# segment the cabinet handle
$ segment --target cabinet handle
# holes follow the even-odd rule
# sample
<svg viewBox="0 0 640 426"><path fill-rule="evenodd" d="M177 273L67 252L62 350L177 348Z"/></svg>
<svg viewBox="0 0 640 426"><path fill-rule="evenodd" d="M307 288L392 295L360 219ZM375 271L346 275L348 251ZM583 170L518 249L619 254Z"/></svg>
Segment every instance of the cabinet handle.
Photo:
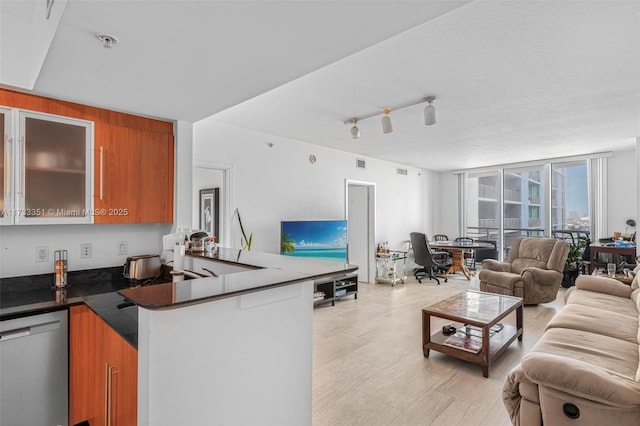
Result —
<svg viewBox="0 0 640 426"><path fill-rule="evenodd" d="M25 136L21 136L21 148L22 164L21 185L21 194L23 198L25 195L25 191L26 159L26 145Z"/></svg>
<svg viewBox="0 0 640 426"><path fill-rule="evenodd" d="M9 158L10 160L5 162L6 168L4 179L5 185L4 191L4 196L10 200L11 194L11 189L10 180L12 175L11 170L13 151L11 144L12 140L5 132L4 139L5 145L7 148L7 153L5 154L5 158ZM9 206L5 205L5 209Z"/></svg>
<svg viewBox="0 0 640 426"><path fill-rule="evenodd" d="M105 363L105 377L104 400L104 425L107 426L109 425L110 417L109 409L110 407L110 372L111 368L110 368L108 363Z"/></svg>
<svg viewBox="0 0 640 426"><path fill-rule="evenodd" d="M100 174L99 199L103 201L103 182L104 162L104 148L102 145L100 148Z"/></svg>

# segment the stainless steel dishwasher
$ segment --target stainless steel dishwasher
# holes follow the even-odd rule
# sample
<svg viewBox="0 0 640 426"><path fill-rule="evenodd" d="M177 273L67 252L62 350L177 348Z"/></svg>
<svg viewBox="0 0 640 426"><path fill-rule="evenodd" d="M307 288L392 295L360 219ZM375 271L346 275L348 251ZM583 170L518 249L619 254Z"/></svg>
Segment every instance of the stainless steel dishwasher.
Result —
<svg viewBox="0 0 640 426"><path fill-rule="evenodd" d="M68 421L68 317L67 310L63 310L0 322L0 425L15 426L45 426L67 425Z"/></svg>

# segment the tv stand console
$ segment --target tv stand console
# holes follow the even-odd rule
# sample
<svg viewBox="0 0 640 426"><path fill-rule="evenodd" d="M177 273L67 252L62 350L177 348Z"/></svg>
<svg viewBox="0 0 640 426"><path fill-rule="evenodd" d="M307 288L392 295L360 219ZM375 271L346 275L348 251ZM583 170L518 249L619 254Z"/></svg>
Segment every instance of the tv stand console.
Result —
<svg viewBox="0 0 640 426"><path fill-rule="evenodd" d="M331 302L332 306L335 306L335 301L351 295L357 300L358 286L358 275L354 273L344 275L335 277L328 279L316 280L314 283L314 294L321 292L325 294L321 297L314 297L314 306Z"/></svg>

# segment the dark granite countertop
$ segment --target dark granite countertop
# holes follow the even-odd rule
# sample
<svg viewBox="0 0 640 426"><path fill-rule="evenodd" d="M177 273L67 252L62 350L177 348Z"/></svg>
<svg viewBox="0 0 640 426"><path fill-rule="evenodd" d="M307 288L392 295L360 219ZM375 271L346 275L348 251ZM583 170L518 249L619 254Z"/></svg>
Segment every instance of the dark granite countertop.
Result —
<svg viewBox="0 0 640 426"><path fill-rule="evenodd" d="M138 307L123 296L115 292L111 292L87 297L84 303L97 314L114 330L126 341L137 350L138 338Z"/></svg>
<svg viewBox="0 0 640 426"><path fill-rule="evenodd" d="M0 320L4 320L32 314L55 310L65 309L74 304L81 303L89 296L97 294L107 293L131 287L132 283L122 276L122 267L104 268L80 271L72 271L68 273L68 286L63 290L53 290L54 273L20 277L4 278L0 279Z"/></svg>
<svg viewBox="0 0 640 426"><path fill-rule="evenodd" d="M183 281L175 284L163 282L169 279L166 275L155 281L159 282L143 286L123 278L122 266L81 271L68 272L68 285L63 291L51 288L54 281L53 273L0 279L0 321L58 310L66 309L75 304L85 303L132 346L137 348L137 318L138 306L150 309L166 309L254 292L304 281L348 274L357 270L356 266L336 262L289 257L271 254L221 248L214 254L201 253L188 255L198 258L251 267L251 270L213 277Z"/></svg>
<svg viewBox="0 0 640 426"><path fill-rule="evenodd" d="M51 288L54 281L53 273L0 279L0 320L6 320L53 311L66 309L73 305L84 303L100 316L117 332L134 347L137 347L137 306L125 307L119 310L118 306L126 302L125 298L116 292L120 290L138 286L140 282L132 282L122 276L122 266L79 271L72 271L68 273L68 279L69 285L63 290L58 290ZM157 280L162 281L169 279L164 275Z"/></svg>
<svg viewBox="0 0 640 426"><path fill-rule="evenodd" d="M358 266L336 262L302 258L224 248L219 248L216 253L211 254L206 252L194 253L188 255L198 258L251 267L251 270L225 275L165 284L121 290L118 292L145 309L167 309L255 292L304 281L347 274L357 270Z"/></svg>

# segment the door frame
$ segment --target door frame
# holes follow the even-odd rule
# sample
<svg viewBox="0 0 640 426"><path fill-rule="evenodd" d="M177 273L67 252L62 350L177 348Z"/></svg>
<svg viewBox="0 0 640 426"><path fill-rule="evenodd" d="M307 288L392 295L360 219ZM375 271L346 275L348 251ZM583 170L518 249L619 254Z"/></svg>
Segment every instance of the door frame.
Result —
<svg viewBox="0 0 640 426"><path fill-rule="evenodd" d="M368 199L369 203L367 211L368 211L368 215L367 250L367 263L366 267L367 275L366 277L359 277L359 281L375 283L376 270L375 247L375 234L376 212L376 183L372 182L356 180L345 178L345 220L348 220L349 190L349 185L358 186L363 186L368 188Z"/></svg>
<svg viewBox="0 0 640 426"><path fill-rule="evenodd" d="M232 235L231 221L233 212L232 207L234 203L233 185L234 181L234 166L230 164L218 162L197 160L193 162L192 175L193 180L193 174L196 168L208 169L222 172L222 179L223 193L220 202L221 205L220 212L222 216L220 223L220 228L222 232L224 247L228 247L232 248L232 241L235 241L235 235ZM195 201L192 198L192 206Z"/></svg>

